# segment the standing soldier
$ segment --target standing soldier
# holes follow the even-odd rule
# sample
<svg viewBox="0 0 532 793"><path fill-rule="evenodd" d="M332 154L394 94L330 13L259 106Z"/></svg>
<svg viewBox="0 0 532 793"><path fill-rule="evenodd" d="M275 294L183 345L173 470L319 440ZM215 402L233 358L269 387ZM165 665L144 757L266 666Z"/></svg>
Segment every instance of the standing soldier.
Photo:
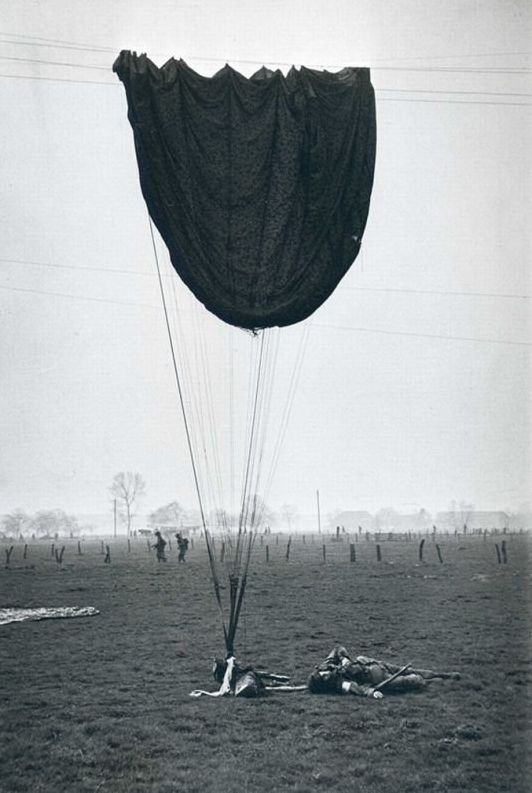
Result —
<svg viewBox="0 0 532 793"><path fill-rule="evenodd" d="M157 539L156 543L152 547L156 549L156 556L158 562L166 562L166 558L165 553L166 542L162 536L159 530L155 530L155 535Z"/></svg>
<svg viewBox="0 0 532 793"><path fill-rule="evenodd" d="M182 537L181 533L177 533L176 536L178 547L179 554L178 557L178 562L185 562L185 556L187 552L189 543L188 538Z"/></svg>

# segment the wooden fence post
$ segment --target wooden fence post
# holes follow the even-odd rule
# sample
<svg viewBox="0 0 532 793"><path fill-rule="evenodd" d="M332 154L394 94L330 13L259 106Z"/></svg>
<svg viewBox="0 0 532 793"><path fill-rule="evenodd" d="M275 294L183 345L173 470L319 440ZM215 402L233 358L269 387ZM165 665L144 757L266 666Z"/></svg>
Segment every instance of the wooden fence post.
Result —
<svg viewBox="0 0 532 793"><path fill-rule="evenodd" d="M266 561L268 564L269 560L269 547L267 544L265 549L266 553Z"/></svg>
<svg viewBox="0 0 532 793"><path fill-rule="evenodd" d="M52 543L51 548L51 557L53 558L55 555L55 545L56 544Z"/></svg>
<svg viewBox="0 0 532 793"><path fill-rule="evenodd" d="M382 558L381 553L381 548L380 544L376 544L376 549L377 561L379 561L380 562Z"/></svg>
<svg viewBox="0 0 532 793"><path fill-rule="evenodd" d="M506 540L503 540L501 544L501 550L502 560L505 565L507 562L507 549Z"/></svg>
<svg viewBox="0 0 532 793"><path fill-rule="evenodd" d="M55 549L55 556L56 562L60 565L62 565L63 555L65 550L65 546L62 546L61 550Z"/></svg>
<svg viewBox="0 0 532 793"><path fill-rule="evenodd" d="M356 554L355 545L354 543L350 543L350 562L352 563L356 562Z"/></svg>
<svg viewBox="0 0 532 793"><path fill-rule="evenodd" d="M5 549L6 558L6 562L5 567L9 569L11 555L13 551L14 547L15 546L10 546L11 547L9 549Z"/></svg>
<svg viewBox="0 0 532 793"><path fill-rule="evenodd" d="M419 545L419 561L422 562L423 560L423 551L425 540L423 537Z"/></svg>
<svg viewBox="0 0 532 793"><path fill-rule="evenodd" d="M435 545L436 549L440 563L443 563L443 560L440 548L438 544Z"/></svg>
<svg viewBox="0 0 532 793"><path fill-rule="evenodd" d="M497 555L498 563L499 564L501 564L501 555L499 547L499 546L496 542L495 547Z"/></svg>
<svg viewBox="0 0 532 793"><path fill-rule="evenodd" d="M104 560L105 565L106 564L110 564L111 562L110 546L109 545L105 545L106 552Z"/></svg>
<svg viewBox="0 0 532 793"><path fill-rule="evenodd" d="M82 555L81 544L82 543L78 540L77 546L78 548L78 555Z"/></svg>
<svg viewBox="0 0 532 793"><path fill-rule="evenodd" d="M326 560L326 547L324 543L322 546L322 551L323 561L325 564Z"/></svg>
<svg viewBox="0 0 532 793"><path fill-rule="evenodd" d="M127 540L127 544L128 552L129 554L131 551L131 545L129 537Z"/></svg>
<svg viewBox="0 0 532 793"><path fill-rule="evenodd" d="M26 559L27 557L28 546L26 543L24 546L23 557L23 559Z"/></svg>
<svg viewBox="0 0 532 793"><path fill-rule="evenodd" d="M289 536L289 537L286 550L286 561L289 561L290 552L291 542L291 536Z"/></svg>

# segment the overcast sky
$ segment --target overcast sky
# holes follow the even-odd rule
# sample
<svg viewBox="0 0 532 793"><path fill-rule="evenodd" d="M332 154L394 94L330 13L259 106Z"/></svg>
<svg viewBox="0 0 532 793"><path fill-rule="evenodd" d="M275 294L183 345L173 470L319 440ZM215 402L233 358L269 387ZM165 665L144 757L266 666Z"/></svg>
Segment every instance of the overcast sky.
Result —
<svg viewBox="0 0 532 793"><path fill-rule="evenodd" d="M175 499L192 508L196 500L156 275L147 216L140 190L124 91L110 67L120 49L144 50L159 64L174 54L207 76L227 62L248 76L261 65L370 66L377 93L378 139L376 177L362 253L330 299L307 323L270 334L279 345L265 441L265 483L300 348L305 352L292 409L268 497L274 508L287 501L310 513L319 487L323 510L392 506L401 511L446 509L452 499L468 501L480 509L517 509L530 493L530 232L531 4L506 0L385 0L278 0L175 2L1 0L0 237L0 512L60 507L75 514L109 510L108 486L118 470L139 471L147 481L146 511ZM224 505L229 508L239 490L249 405L249 368L260 341L224 325L189 300L184 286L165 276L175 331L174 294L180 314L180 364L188 395L198 393L203 417L213 405ZM192 431L200 438L200 417L191 417ZM162 264L168 269L163 243L157 241Z"/></svg>

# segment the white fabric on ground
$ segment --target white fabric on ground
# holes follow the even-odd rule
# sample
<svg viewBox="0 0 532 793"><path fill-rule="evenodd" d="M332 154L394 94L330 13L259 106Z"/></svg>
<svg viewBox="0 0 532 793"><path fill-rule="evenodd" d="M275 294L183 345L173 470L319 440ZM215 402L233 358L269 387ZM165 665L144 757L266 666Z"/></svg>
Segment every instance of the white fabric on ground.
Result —
<svg viewBox="0 0 532 793"><path fill-rule="evenodd" d="M34 621L51 618L71 618L97 615L99 612L95 607L63 607L47 608L43 607L41 608L0 608L0 625L7 624L13 622L20 622L30 620Z"/></svg>

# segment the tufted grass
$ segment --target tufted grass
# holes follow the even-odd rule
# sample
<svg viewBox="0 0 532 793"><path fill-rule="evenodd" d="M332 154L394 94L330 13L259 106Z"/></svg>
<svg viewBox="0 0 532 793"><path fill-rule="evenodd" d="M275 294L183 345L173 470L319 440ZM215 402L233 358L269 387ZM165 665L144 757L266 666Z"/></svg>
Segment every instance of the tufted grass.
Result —
<svg viewBox="0 0 532 793"><path fill-rule="evenodd" d="M158 566L144 539L133 543L130 555L123 540L111 540L112 565L104 565L99 542L85 543L83 556L78 556L76 543L68 541L62 569L51 559L49 543L32 543L24 562L20 543L14 547L10 570L0 569L0 606L96 606L102 613L94 618L15 624L0 627L0 792L5 793L195 793L236 793L262 791L378 793L525 793L527 783L526 750L530 708L530 577L526 536L507 536L509 564L497 565L493 538L440 538L444 564L440 566L430 539L425 546L426 564L417 564L417 542L382 542L383 562L377 563L373 543L357 540L357 562L350 565L348 543L327 541L327 563L322 563L321 538L293 539L289 563L284 560L287 537L269 537L270 563L265 563L265 549L257 542L237 644L239 658L302 682L336 642L347 645L348 650L392 661L462 672L462 681L432 683L425 692L372 701L350 697L279 694L257 701L192 699L187 695L194 687L215 688L210 676L211 657L224 651L204 545L198 540L182 566L172 550L167 564Z"/></svg>

